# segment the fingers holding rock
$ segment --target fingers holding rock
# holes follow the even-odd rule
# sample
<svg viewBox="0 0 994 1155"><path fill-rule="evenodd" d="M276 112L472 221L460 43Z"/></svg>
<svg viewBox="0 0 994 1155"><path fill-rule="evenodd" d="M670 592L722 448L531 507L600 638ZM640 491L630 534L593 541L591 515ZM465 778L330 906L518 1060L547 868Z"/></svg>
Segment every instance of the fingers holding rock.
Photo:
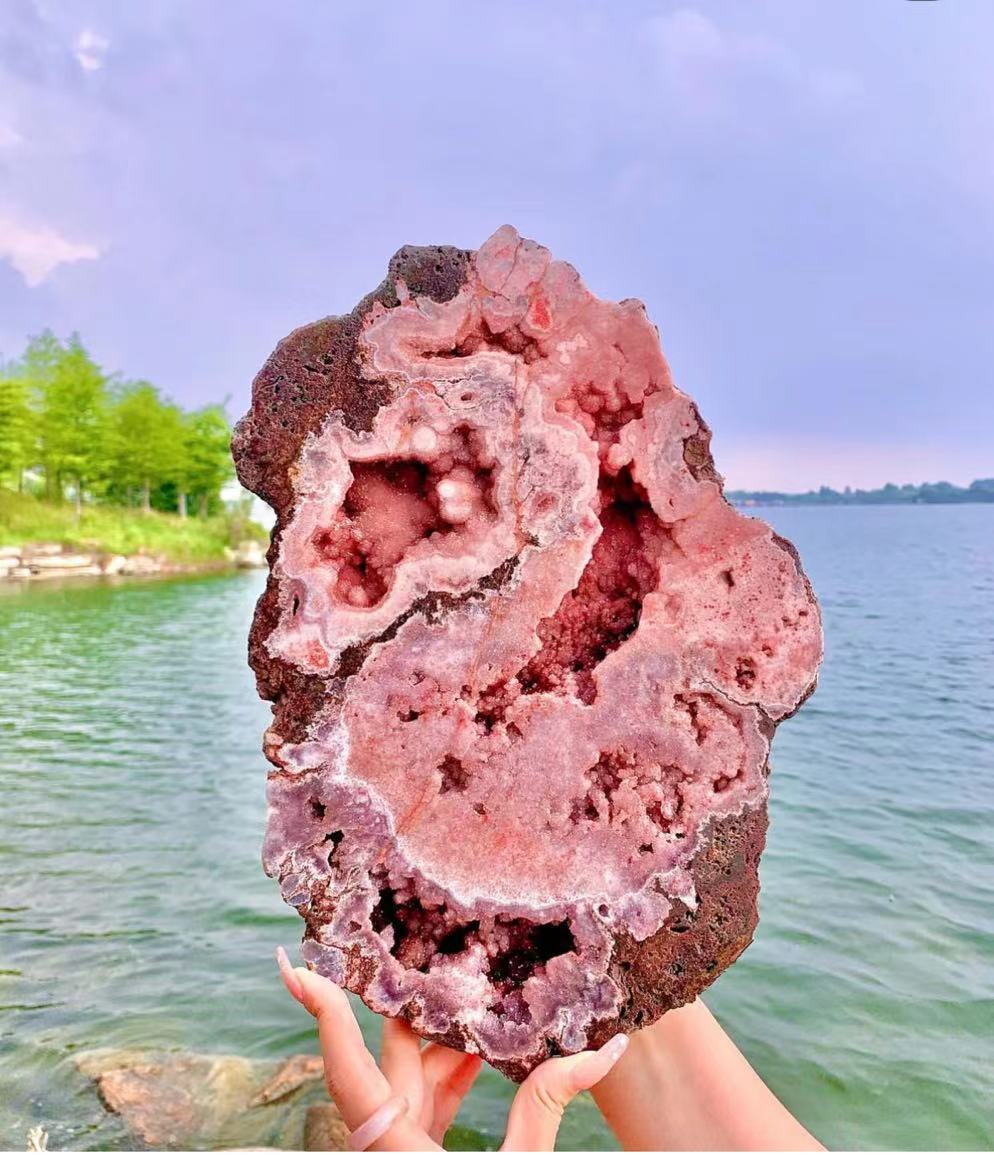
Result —
<svg viewBox="0 0 994 1155"><path fill-rule="evenodd" d="M430 1044L422 1054L425 1088L426 1106L430 1105L430 1119L425 1125L431 1137L440 1143L459 1110L462 1101L471 1088L482 1066L482 1061L479 1056L456 1051L437 1044Z"/></svg>
<svg viewBox="0 0 994 1155"><path fill-rule="evenodd" d="M327 1087L360 1149L389 1150L424 1150L437 1148L424 1131L407 1113L408 1105L405 1097L396 1095L368 1050L346 994L329 980L304 968L292 968L281 950L278 960L287 990L316 1018Z"/></svg>
<svg viewBox="0 0 994 1155"><path fill-rule="evenodd" d="M617 1035L597 1051L586 1051L575 1055L548 1060L535 1069L522 1084L512 1103L505 1140L500 1150L517 1151L553 1150L561 1120L567 1105L580 1092L588 1089L605 1077L624 1052L628 1042L627 1036Z"/></svg>

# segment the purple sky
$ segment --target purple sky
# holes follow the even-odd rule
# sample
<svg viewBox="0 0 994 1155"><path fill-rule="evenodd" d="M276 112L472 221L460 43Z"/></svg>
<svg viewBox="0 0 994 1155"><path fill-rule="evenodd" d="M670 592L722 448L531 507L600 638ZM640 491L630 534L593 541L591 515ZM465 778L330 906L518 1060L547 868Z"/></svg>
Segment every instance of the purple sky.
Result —
<svg viewBox="0 0 994 1155"><path fill-rule="evenodd" d="M380 280L390 254L403 243L449 242L473 248L505 220L573 262L600 296L641 296L659 327L677 382L695 397L714 428L718 465L733 486L798 488L994 476L994 3L990 0L719 0L470 4L462 0L380 5L342 0L141 0L4 0L0 12L0 352L15 356L33 331L78 329L104 367L151 379L185 405L229 398L233 415L245 408L251 378L278 338L298 324L349 308Z"/></svg>

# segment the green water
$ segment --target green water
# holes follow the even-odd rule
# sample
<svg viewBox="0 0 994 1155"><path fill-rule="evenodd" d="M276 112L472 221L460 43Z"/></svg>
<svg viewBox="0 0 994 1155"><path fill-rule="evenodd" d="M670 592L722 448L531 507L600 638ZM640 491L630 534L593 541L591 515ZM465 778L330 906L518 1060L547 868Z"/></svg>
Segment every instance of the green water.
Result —
<svg viewBox="0 0 994 1155"><path fill-rule="evenodd" d="M783 726L775 744L771 839L763 864L762 921L753 947L713 988L708 1000L770 1085L826 1143L846 1147L989 1147L994 1084L994 507L771 510L776 526L797 542L823 602L829 649L820 690L800 715ZM262 578L255 574L188 581L3 589L0 603L0 1146L21 1147L28 1126L43 1123L54 1147L121 1145L122 1133L72 1067L74 1053L97 1046L176 1047L274 1057L314 1046L310 1023L282 991L271 957L276 943L295 944L299 925L258 866L265 765L257 749L269 708L258 702L244 660L244 636ZM511 1087L487 1071L460 1118L494 1139L499 1134ZM595 1148L609 1143L589 1100L569 1110L561 1145Z"/></svg>

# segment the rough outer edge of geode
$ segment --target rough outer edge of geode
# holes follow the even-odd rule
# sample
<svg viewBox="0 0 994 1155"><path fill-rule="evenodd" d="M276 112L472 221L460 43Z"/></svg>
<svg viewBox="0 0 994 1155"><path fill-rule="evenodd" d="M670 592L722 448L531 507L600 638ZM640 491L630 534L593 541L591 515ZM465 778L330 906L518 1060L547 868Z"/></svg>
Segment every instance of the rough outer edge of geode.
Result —
<svg viewBox="0 0 994 1155"><path fill-rule="evenodd" d="M328 697L344 691L345 678L360 667L374 639L346 651L332 676L307 674L269 654L265 645L279 618L278 582L273 572L281 539L293 509L292 472L306 438L336 411L353 431L369 431L379 407L391 399L387 384L362 379L355 360L363 319L376 302L389 310L400 303L396 286L401 280L410 294L444 302L457 296L474 253L446 246L404 247L391 259L386 279L349 314L300 327L282 341L253 382L252 409L237 425L232 445L240 482L272 505L277 515L268 555L271 572L254 617L248 650L260 695L274 703L274 726L282 741L304 742L311 717ZM636 1029L651 1023L667 1010L694 1000L750 943L757 922L758 862L766 840L766 804L712 822L691 868L699 902L693 910L677 899L662 928L640 943L627 934L617 935L607 974L624 995L621 1012L590 1022L586 1046L598 1047L619 1029ZM710 429L692 406L699 430L684 442L684 460L695 478L722 484L710 451ZM521 1058L493 1064L517 1081L557 1049L553 1044ZM412 606L409 614L441 615L467 595L432 594ZM458 1027L445 1034L426 1034L435 1041L464 1050L468 1040ZM480 582L480 589L498 589L514 569L510 563ZM793 545L774 534L802 576L812 604L816 602ZM768 740L778 724L765 715L761 724ZM349 986L362 997L365 984L361 979ZM795 708L815 689L815 676ZM266 747L267 756L278 768L273 749Z"/></svg>

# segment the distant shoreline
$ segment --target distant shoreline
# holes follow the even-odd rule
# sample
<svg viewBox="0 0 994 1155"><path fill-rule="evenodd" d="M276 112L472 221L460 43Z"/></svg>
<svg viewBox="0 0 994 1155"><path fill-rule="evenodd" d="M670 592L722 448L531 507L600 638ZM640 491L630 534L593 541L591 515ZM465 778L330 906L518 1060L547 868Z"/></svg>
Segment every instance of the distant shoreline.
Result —
<svg viewBox="0 0 994 1155"><path fill-rule="evenodd" d="M850 508L887 507L944 507L994 505L994 501L988 500L948 502L934 502L918 501L912 502L890 501L804 501L795 500L751 499L744 500L726 491L725 497L735 507L741 509L776 508L804 508L809 509L846 507Z"/></svg>
<svg viewBox="0 0 994 1155"><path fill-rule="evenodd" d="M914 485L908 484L900 486L890 483L873 490L853 489L847 486L842 492L826 486L800 493L773 491L726 490L725 497L734 504L743 507L766 506L885 505L933 505L994 504L994 478L974 480L969 486L961 487L944 481Z"/></svg>

